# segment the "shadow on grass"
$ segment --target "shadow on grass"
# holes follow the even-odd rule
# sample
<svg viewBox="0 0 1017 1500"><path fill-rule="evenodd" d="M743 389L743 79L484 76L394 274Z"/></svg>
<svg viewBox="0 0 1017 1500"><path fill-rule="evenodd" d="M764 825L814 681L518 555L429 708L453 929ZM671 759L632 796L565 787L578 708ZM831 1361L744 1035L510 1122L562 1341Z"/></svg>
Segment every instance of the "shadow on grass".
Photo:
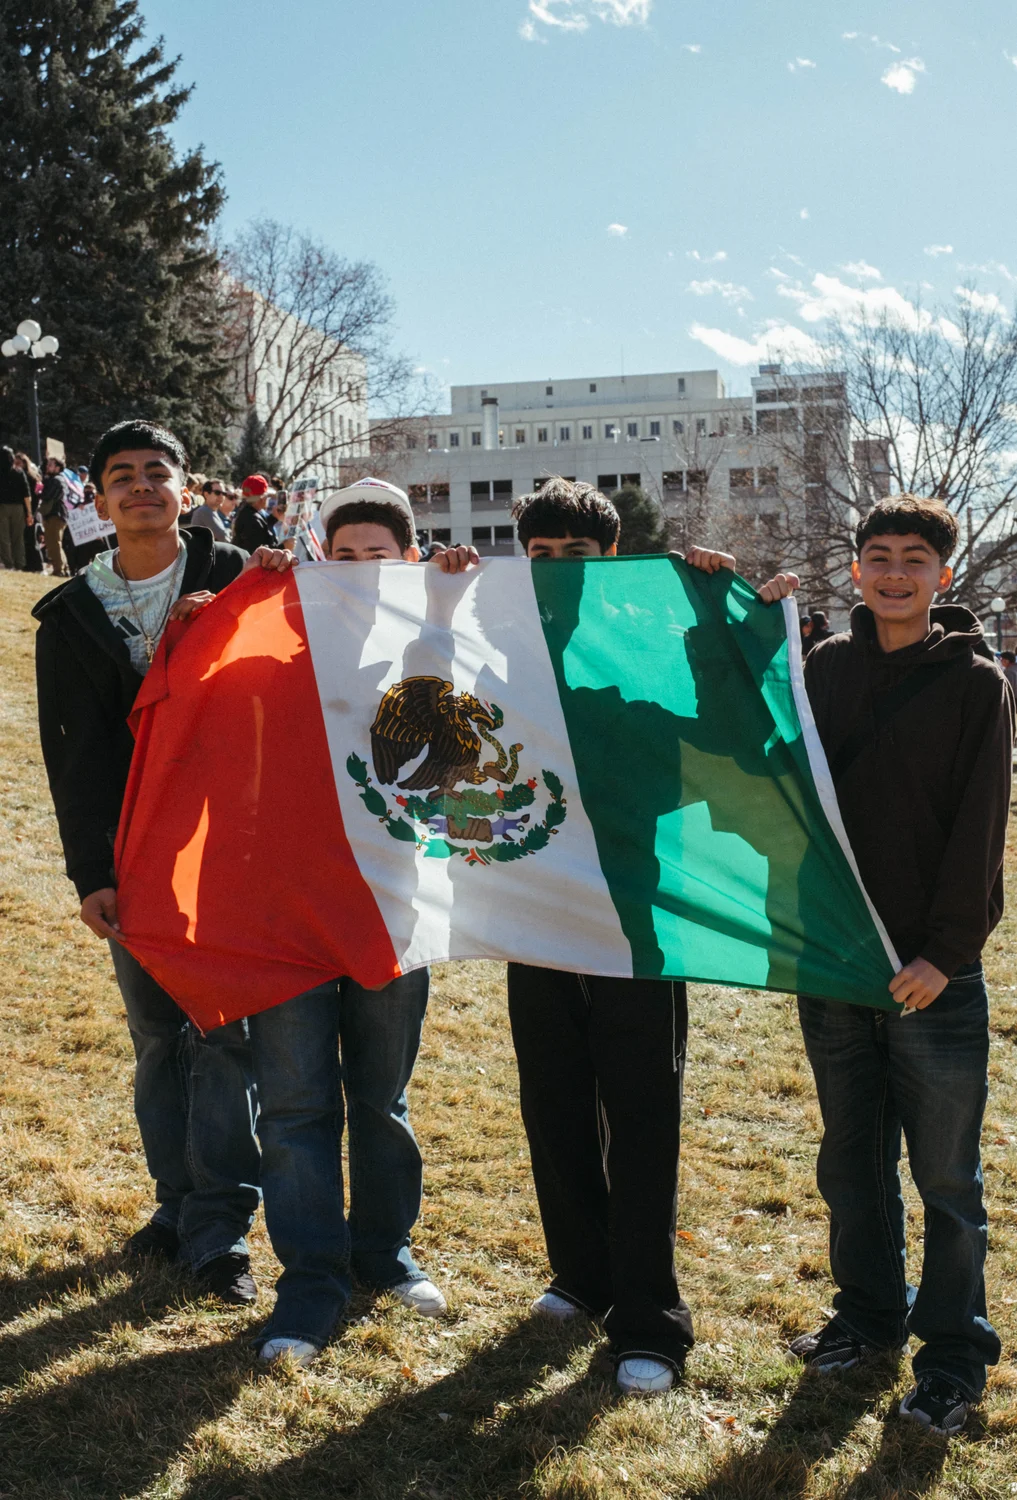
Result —
<svg viewBox="0 0 1017 1500"><path fill-rule="evenodd" d="M201 1425L228 1411L250 1373L251 1350L248 1340L238 1339L231 1343L125 1359L49 1383L37 1376L0 1411L0 1494L27 1500L46 1500L73 1496L75 1500L109 1500L115 1496L140 1493L165 1472Z"/></svg>
<svg viewBox="0 0 1017 1500"><path fill-rule="evenodd" d="M800 1500L810 1491L812 1470L837 1452L850 1438L860 1419L874 1410L896 1382L898 1369L889 1359L841 1376L803 1372L796 1388L782 1414L761 1443L729 1456L707 1484L696 1491L690 1500ZM901 1495L918 1496L934 1484L938 1469L927 1478L925 1460L900 1472ZM864 1485L878 1465L877 1458L837 1500L862 1500L862 1496L878 1496L885 1500L899 1492L886 1487L877 1476L873 1488L854 1488L856 1482Z"/></svg>
<svg viewBox="0 0 1017 1500"><path fill-rule="evenodd" d="M357 1500L492 1500L517 1495L536 1467L553 1451L581 1444L601 1411L615 1400L610 1364L599 1349L594 1351L587 1371L566 1385L528 1401L525 1394L551 1372L565 1368L576 1351L591 1340L590 1327L549 1328L526 1322L483 1350L450 1375L424 1387L408 1387L382 1400L363 1418L337 1430L303 1454L258 1473L230 1458L191 1481L179 1500L309 1500L313 1497L353 1497Z"/></svg>
<svg viewBox="0 0 1017 1500"><path fill-rule="evenodd" d="M125 1261L121 1255L111 1253L92 1261L16 1281L9 1277L0 1282L0 1318L6 1312L7 1319L51 1308L51 1315L16 1331L0 1332L0 1389L18 1384L25 1376L94 1343L97 1337L124 1323L137 1324L160 1318L181 1300L184 1284L182 1274L168 1267L160 1268ZM60 1299L75 1294L96 1298L80 1307L60 1308ZM116 1278L112 1291L107 1285Z"/></svg>

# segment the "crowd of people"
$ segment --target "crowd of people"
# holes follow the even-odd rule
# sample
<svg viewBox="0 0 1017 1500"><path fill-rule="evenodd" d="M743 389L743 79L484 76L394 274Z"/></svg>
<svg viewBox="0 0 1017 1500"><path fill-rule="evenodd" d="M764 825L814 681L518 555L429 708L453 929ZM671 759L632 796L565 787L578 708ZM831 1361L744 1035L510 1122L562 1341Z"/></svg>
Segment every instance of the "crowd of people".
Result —
<svg viewBox="0 0 1017 1500"><path fill-rule="evenodd" d="M405 1097L425 1018L429 976L420 970L369 994L342 975L248 1019L200 1034L120 942L112 848L132 751L127 718L168 621L192 617L247 568L290 569L295 555L273 545L270 479L250 475L230 523L228 485L206 479L183 527L186 454L172 433L139 421L106 432L91 459L90 480L116 543L36 604L40 731L66 862L86 924L109 944L137 1056L135 1109L155 1193L153 1214L125 1246L129 1255L167 1257L189 1269L203 1290L234 1304L257 1299L245 1239L260 1203L282 1272L273 1313L256 1338L260 1360L311 1363L341 1323L354 1278L428 1318L446 1313L445 1295L415 1259L410 1240L421 1202L422 1164ZM901 1415L946 1436L960 1430L1002 1350L985 1308L987 1229L978 1146L987 1093L988 1009L980 952L1002 912L1002 870L1014 734L1014 698L972 613L936 599L949 590L958 523L939 501L902 495L879 502L858 526L852 575L861 596L847 632L831 633L824 616L810 615L805 683L861 879L901 961L883 1009L800 995L798 1014L824 1121L817 1182L830 1211L830 1262L837 1289L826 1323L791 1342L790 1353L819 1375L906 1353L910 1337L920 1341ZM610 1337L621 1390L660 1393L678 1380L696 1339L675 1271L679 1145L688 1024L685 983L657 978L617 979L509 963L509 1019L551 1279L531 1305L534 1316L596 1319ZM528 557L545 563L616 555L621 522L613 503L592 486L557 478L515 504L519 539ZM327 557L337 562L420 561L411 507L402 490L368 477L327 499L320 511ZM920 1278L906 1275L906 1215L898 1168L903 1140L926 1217ZM478 564L473 548L450 548L425 564L455 574ZM730 555L692 547L685 562L712 573L735 564ZM758 590L764 605L791 596L799 580L781 572ZM344 1212L341 1140L349 1122L350 1216Z"/></svg>
<svg viewBox="0 0 1017 1500"><path fill-rule="evenodd" d="M95 504L97 491L86 464L76 468L55 457L46 457L41 473L28 454L0 445L0 568L64 577L83 571L95 557L116 545L114 532L77 545L68 526L68 514ZM289 491L281 476L250 475L240 487L217 477L194 472L185 474L181 494L180 528L199 526L210 530L215 541L235 543L250 555L260 545L282 546Z"/></svg>

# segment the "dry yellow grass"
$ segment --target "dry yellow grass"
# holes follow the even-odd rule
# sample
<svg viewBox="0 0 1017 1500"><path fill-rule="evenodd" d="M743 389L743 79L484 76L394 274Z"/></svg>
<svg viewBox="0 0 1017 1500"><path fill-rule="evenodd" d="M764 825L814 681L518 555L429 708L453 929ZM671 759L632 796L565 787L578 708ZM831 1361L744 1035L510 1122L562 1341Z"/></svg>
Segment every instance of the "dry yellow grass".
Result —
<svg viewBox="0 0 1017 1500"><path fill-rule="evenodd" d="M819 1119L789 1000L700 987L694 993L682 1182L680 1276L700 1337L681 1387L661 1400L619 1400L596 1331L533 1326L524 1315L546 1272L519 1115L499 966L456 964L438 975L411 1104L427 1162L427 1197L416 1242L423 1263L448 1290L451 1316L436 1326L390 1304L359 1296L343 1334L309 1373L257 1376L248 1337L266 1310L275 1265L261 1229L253 1237L263 1303L255 1314L228 1312L194 1299L176 1273L125 1268L116 1247L145 1217L150 1193L131 1112L129 1043L106 952L77 921L72 889L65 881L35 733L29 608L45 581L0 573L0 899L3 907L0 1026L0 1497L90 1500L315 1500L334 1496L463 1500L522 1495L532 1500L670 1497L697 1500L899 1500L909 1497L998 1497L1017 1492L1017 1371L1012 1363L1017 1320L1017 1184L1015 1180L1017 979L1010 917L989 946L994 1022L991 1100L985 1137L986 1177L992 1222L989 1299L1006 1351L977 1417L949 1449L894 1417L907 1375L888 1367L824 1381L803 1377L783 1354L787 1334L814 1325L831 1294L825 1255L825 1214L812 1179Z"/></svg>

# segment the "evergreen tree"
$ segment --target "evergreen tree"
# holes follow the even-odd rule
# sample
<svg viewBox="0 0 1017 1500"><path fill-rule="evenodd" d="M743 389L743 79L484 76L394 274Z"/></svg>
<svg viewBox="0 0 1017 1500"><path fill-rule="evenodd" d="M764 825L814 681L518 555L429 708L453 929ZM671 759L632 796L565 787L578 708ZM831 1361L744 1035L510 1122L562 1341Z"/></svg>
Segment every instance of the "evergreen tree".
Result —
<svg viewBox="0 0 1017 1500"><path fill-rule="evenodd" d="M191 92L173 82L178 61L166 61L161 43L144 47L136 0L2 0L0 19L0 326L6 338L23 318L32 317L60 340L60 355L39 369L42 432L63 439L74 460L84 460L101 430L117 419L140 414L166 423L183 439L196 466L210 466L223 456L224 433L231 414L232 371L221 351L218 263L206 237L224 201L219 171L198 149L178 158L166 134ZM25 359L2 361L5 438L23 441Z"/></svg>
<svg viewBox="0 0 1017 1500"><path fill-rule="evenodd" d="M240 444L231 462L233 481L238 484L252 474L261 473L270 478L279 471L281 465L272 445L271 434L259 417L256 408L252 403L242 430Z"/></svg>
<svg viewBox="0 0 1017 1500"><path fill-rule="evenodd" d="M666 551L668 547L666 520L663 510L657 502L640 488L633 485L625 485L611 497L621 519L621 531L618 547L619 555L634 555Z"/></svg>

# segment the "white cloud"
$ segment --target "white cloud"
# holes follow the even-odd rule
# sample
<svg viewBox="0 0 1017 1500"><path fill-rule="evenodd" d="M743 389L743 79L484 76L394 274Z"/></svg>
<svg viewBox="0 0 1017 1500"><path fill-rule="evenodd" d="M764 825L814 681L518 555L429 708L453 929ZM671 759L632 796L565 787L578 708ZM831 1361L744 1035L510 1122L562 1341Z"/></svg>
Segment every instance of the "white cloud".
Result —
<svg viewBox="0 0 1017 1500"><path fill-rule="evenodd" d="M727 252L723 250L718 250L712 254L704 255L696 250L687 252L687 258L702 264L715 264L728 260Z"/></svg>
<svg viewBox="0 0 1017 1500"><path fill-rule="evenodd" d="M786 281L791 279L788 273L776 267L772 266L768 268L768 274L779 280Z"/></svg>
<svg viewBox="0 0 1017 1500"><path fill-rule="evenodd" d="M839 268L845 272L862 280L870 280L881 281L882 277L880 271L863 260L846 263Z"/></svg>
<svg viewBox="0 0 1017 1500"><path fill-rule="evenodd" d="M842 39L850 41L858 38L859 33L855 31L841 33Z"/></svg>
<svg viewBox="0 0 1017 1500"><path fill-rule="evenodd" d="M607 226L607 233L618 238L624 237L628 232L628 226L616 222L612 223Z"/></svg>
<svg viewBox="0 0 1017 1500"><path fill-rule="evenodd" d="M1017 55L1011 54L1004 50L1003 54L1004 58L1016 68L1017 68Z"/></svg>
<svg viewBox="0 0 1017 1500"><path fill-rule="evenodd" d="M804 331L788 324L772 323L754 339L750 340L729 333L724 330L695 323L688 330L690 336L730 363L741 366L749 366L781 359L819 362L825 353L821 345Z"/></svg>
<svg viewBox="0 0 1017 1500"><path fill-rule="evenodd" d="M933 244L923 248L926 255L934 258L943 255L953 255L953 246L948 244Z"/></svg>
<svg viewBox="0 0 1017 1500"><path fill-rule="evenodd" d="M881 83L902 95L910 95L914 90L918 75L926 71L924 63L921 59L915 57L892 65L881 75Z"/></svg>
<svg viewBox="0 0 1017 1500"><path fill-rule="evenodd" d="M752 299L749 288L711 278L707 280L698 281L694 279L685 289L697 296L720 295L726 302L740 302Z"/></svg>
<svg viewBox="0 0 1017 1500"><path fill-rule="evenodd" d="M957 269L961 272L973 272L986 275L998 275L1010 283L1017 283L1017 277L1003 262L991 261L983 264L958 264Z"/></svg>
<svg viewBox="0 0 1017 1500"><path fill-rule="evenodd" d="M806 322L813 323L830 320L851 324L866 319L876 319L886 316L909 327L929 326L929 315L918 309L894 287L862 288L849 286L838 278L819 273L811 281L810 289L780 283L777 288L778 294L797 303L799 314Z"/></svg>
<svg viewBox="0 0 1017 1500"><path fill-rule="evenodd" d="M799 70L815 69L817 65L814 61L801 57L796 57L794 61L787 62L787 69L793 73Z"/></svg>
<svg viewBox="0 0 1017 1500"><path fill-rule="evenodd" d="M995 293L981 293L971 288L959 286L954 289L958 299L966 303L975 311L985 311L1003 315L1008 311L1002 300Z"/></svg>
<svg viewBox="0 0 1017 1500"><path fill-rule="evenodd" d="M801 220L808 220L810 216L808 208L802 208L800 212L799 216Z"/></svg>
<svg viewBox="0 0 1017 1500"><path fill-rule="evenodd" d="M588 29L591 17L619 26L646 24L654 0L528 0L528 13L519 29L520 36L527 41L545 40L537 25L565 32L582 32Z"/></svg>
<svg viewBox="0 0 1017 1500"><path fill-rule="evenodd" d="M692 54L699 54L702 52L702 48L701 44L683 44L683 50L685 50Z"/></svg>

